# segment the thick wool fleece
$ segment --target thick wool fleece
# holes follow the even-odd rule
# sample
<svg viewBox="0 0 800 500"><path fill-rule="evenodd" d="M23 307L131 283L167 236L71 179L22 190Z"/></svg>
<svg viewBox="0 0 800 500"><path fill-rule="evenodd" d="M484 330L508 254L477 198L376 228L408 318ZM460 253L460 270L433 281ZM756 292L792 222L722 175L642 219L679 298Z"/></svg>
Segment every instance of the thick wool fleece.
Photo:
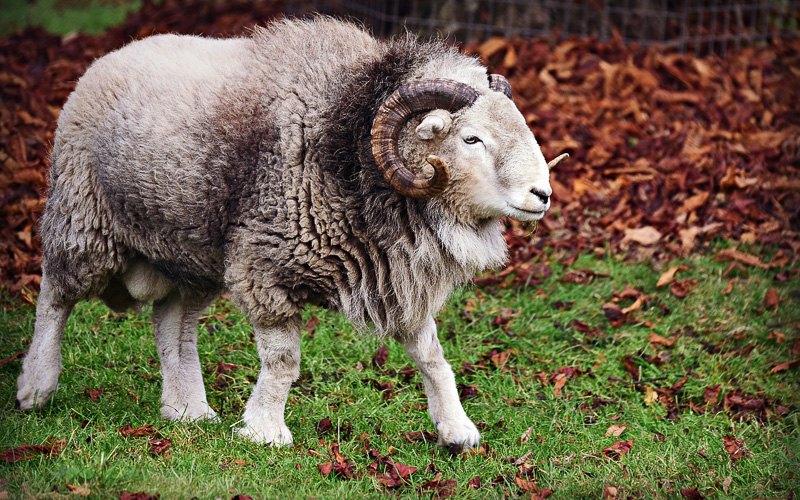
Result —
<svg viewBox="0 0 800 500"><path fill-rule="evenodd" d="M214 40L164 35L138 42L98 60L81 80L60 116L53 156L50 195L42 224L45 272L58 292L75 299L98 295L118 309L138 301L118 281L134 263L145 262L186 294L208 295L231 289L235 300L255 324L271 325L296 315L307 301L321 302L344 313L355 325L372 325L377 332L395 334L417 330L439 309L452 289L469 279L476 267L500 264L506 253L497 222L460 232L455 218L435 202L405 198L392 191L376 168L369 145L370 128L378 106L403 82L417 78L453 77L489 93L484 67L440 43L422 43L411 37L381 43L351 25L321 18L306 22L284 21L259 30L249 39ZM444 239L465 239L484 251L480 262L468 261L448 250L455 243Z"/></svg>

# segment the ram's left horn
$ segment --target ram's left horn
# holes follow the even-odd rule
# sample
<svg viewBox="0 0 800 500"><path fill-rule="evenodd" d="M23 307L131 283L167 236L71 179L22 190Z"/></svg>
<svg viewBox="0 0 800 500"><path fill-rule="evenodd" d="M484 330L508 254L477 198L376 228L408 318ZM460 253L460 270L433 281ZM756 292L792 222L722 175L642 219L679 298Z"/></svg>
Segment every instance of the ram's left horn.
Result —
<svg viewBox="0 0 800 500"><path fill-rule="evenodd" d="M552 170L556 165L566 158L569 157L569 153L563 153L549 162L547 165L548 169Z"/></svg>

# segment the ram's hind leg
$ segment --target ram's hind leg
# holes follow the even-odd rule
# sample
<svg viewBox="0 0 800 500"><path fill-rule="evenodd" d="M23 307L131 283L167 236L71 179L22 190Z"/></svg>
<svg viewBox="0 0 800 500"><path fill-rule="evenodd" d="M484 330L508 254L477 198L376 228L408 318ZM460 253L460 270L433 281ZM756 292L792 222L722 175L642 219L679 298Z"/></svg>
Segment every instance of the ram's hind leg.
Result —
<svg viewBox="0 0 800 500"><path fill-rule="evenodd" d="M39 298L36 311L36 317L33 340L23 363L22 372L17 381L17 407L27 410L39 408L46 404L57 389L58 381L62 366L61 344L66 321L76 302L60 296L52 287L48 277L45 273L42 278Z"/></svg>
<svg viewBox="0 0 800 500"><path fill-rule="evenodd" d="M198 318L212 300L187 300L177 291L173 291L165 298L153 304L153 319L157 348L160 359L163 379L162 405L161 410L162 417L173 420L215 419L217 414L208 406L197 348L197 337L196 333Z"/></svg>
<svg viewBox="0 0 800 500"><path fill-rule="evenodd" d="M243 417L245 426L239 430L239 434L261 443L270 443L276 446L292 444L292 435L285 423L284 416L286 403L292 382L299 377L300 349L300 317L298 316L281 323L266 327L254 325L254 333L261 362L261 370L253 393L248 401Z"/></svg>
<svg viewBox="0 0 800 500"><path fill-rule="evenodd" d="M480 435L476 427L467 416L460 402L453 372L443 355L443 350L438 339L435 321L431 317L420 331L407 337L398 338L422 374L428 401L429 412L439 435L439 444L453 453L458 453L465 449L479 446Z"/></svg>

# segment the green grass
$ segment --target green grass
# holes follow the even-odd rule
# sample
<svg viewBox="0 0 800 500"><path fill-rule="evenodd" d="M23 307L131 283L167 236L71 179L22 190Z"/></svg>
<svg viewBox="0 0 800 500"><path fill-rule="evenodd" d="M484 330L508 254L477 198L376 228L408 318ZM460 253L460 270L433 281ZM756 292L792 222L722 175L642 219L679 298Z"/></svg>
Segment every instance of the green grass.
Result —
<svg viewBox="0 0 800 500"><path fill-rule="evenodd" d="M420 486L437 476L457 481L457 498L530 498L514 481L521 469L511 461L527 454L527 471L539 487L556 490L551 498L600 498L606 484L618 487L618 497L681 498L680 489L696 487L705 497L784 498L797 489L800 466L800 431L798 427L800 388L796 369L768 374L774 364L799 357L790 352L798 335L798 284L774 280L779 270L746 269L722 276L727 265L702 255L671 263L690 267L675 277L698 280L690 296L681 300L655 284L660 273L647 264L629 264L614 258L581 257L569 270L552 262L553 275L536 288L469 289L455 294L438 318L440 338L460 384L474 385L478 396L463 402L468 415L480 426L489 453L453 457L429 442L409 443L402 434L422 430L435 431L428 417L419 373L406 383L398 372L411 363L398 343L356 334L342 317L312 307L305 313L322 319L313 336L304 335L301 377L291 390L286 420L295 437L294 447L275 449L231 438L260 365L246 321L226 299L215 303L198 333L210 405L221 415L221 423L172 423L159 420L160 373L147 310L142 314L115 315L99 304L81 303L68 322L63 349L64 369L55 402L36 414L14 410L15 380L20 368L19 359L0 367L0 450L62 438L68 443L62 455L0 465L0 487L12 496L74 497L67 484L91 489L90 498L117 498L122 491L158 494L163 498L229 498L238 492L256 498L349 498L386 496L386 490L365 471L372 460L362 449L364 438L384 456L392 449L395 461L418 468L407 485L387 494L417 499ZM760 394L770 412L783 404L790 413L764 420L747 413L735 420L721 407L701 413L688 407L704 408L703 390L720 383L720 402L725 394ZM26 349L33 331L34 307L16 302L0 312L0 359ZM601 308L628 284L650 296L649 306L631 313L637 320L616 328L610 325ZM152 424L173 443L171 456L154 456L145 438L122 438L119 427ZM318 472L318 465L329 461L330 442L337 440L362 477L348 480ZM683 392L675 396L680 411L674 420L661 400L647 404L645 386L664 390L682 379L688 373ZM561 367L578 367L582 374L568 380L557 398L552 383L542 384L538 372L549 378ZM570 269L587 269L611 275L580 285L559 281ZM733 463L722 446L726 433L743 440L750 455ZM634 440L630 453L618 461L605 458L602 450L619 440ZM222 388L216 385L214 371L218 361L239 365ZM647 383L634 384L621 359L631 355ZM777 312L763 309L764 294L774 286L781 299ZM669 339L679 330L674 346L654 348L647 339L651 331ZM390 353L384 369L374 368L370 357L384 344ZM315 424L327 416L339 431L319 437ZM395 389L387 401L368 379L392 383ZM505 307L520 312L505 325L492 325ZM570 324L574 319L600 329L599 334L583 333ZM489 354L512 350L504 366L496 367ZM621 437L604 436L611 423L627 426ZM106 391L93 403L84 390L101 387ZM553 301L575 301L569 310L554 309ZM478 475L483 481L480 489L469 489L468 481ZM660 353L664 362L658 367L645 358ZM768 337L773 330L785 334L785 343ZM730 296L721 294L732 276L734 285ZM220 315L234 323L230 327L211 315ZM727 496L721 485L730 476Z"/></svg>
<svg viewBox="0 0 800 500"><path fill-rule="evenodd" d="M50 33L64 35L74 32L81 32L94 35L102 33L106 28L122 23L129 12L138 10L141 5L141 0L0 0L0 35L6 35L28 26L40 26Z"/></svg>

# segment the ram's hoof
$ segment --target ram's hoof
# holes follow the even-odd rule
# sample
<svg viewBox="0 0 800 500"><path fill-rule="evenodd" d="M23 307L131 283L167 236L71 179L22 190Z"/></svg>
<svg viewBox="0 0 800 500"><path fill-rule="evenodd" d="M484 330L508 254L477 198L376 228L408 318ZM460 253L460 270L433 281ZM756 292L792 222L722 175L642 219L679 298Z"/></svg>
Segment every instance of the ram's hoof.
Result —
<svg viewBox="0 0 800 500"><path fill-rule="evenodd" d="M290 446L293 442L293 436L287 426L283 425L266 425L258 427L247 425L235 431L240 436L251 441L261 444L267 444L275 447Z"/></svg>
<svg viewBox="0 0 800 500"><path fill-rule="evenodd" d="M446 449L453 454L459 454L467 450L478 447L480 442L480 434L476 427L468 418L463 421L452 422L448 423L440 422L437 428L439 435L438 445Z"/></svg>
<svg viewBox="0 0 800 500"><path fill-rule="evenodd" d="M205 403L193 405L165 405L161 407L161 414L164 419L176 421L191 421L206 420L218 423L219 419L215 411Z"/></svg>

